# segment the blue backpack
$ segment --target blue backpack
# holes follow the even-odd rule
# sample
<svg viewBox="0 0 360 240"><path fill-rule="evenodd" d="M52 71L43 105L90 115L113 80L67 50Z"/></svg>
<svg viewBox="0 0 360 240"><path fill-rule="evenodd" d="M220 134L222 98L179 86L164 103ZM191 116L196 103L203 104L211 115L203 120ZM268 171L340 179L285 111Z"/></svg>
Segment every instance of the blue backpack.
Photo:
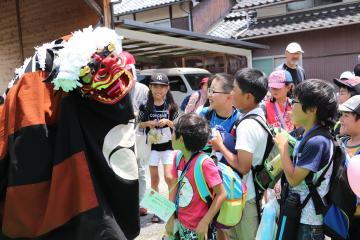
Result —
<svg viewBox="0 0 360 240"><path fill-rule="evenodd" d="M216 165L218 166L220 175L223 181L224 186L227 193L227 197L221 206L219 213L215 217L213 223L219 228L224 228L222 229L230 228L234 226L240 222L240 221L245 204L247 189L245 183L241 179L239 175L230 167L220 162ZM203 201L210 207L213 197L207 185L204 175L202 166L205 160L209 160L214 161L207 154L203 153L197 157L195 164L194 173L194 177L197 189L200 196ZM176 170L183 156L182 152L178 151L176 154Z"/></svg>
<svg viewBox="0 0 360 240"><path fill-rule="evenodd" d="M185 110L187 106L191 96L194 93L192 93L190 94L184 98L184 99L181 104L180 108L182 111L186 111ZM201 95L200 91L196 91L198 92L198 98L196 102L196 104L200 101Z"/></svg>

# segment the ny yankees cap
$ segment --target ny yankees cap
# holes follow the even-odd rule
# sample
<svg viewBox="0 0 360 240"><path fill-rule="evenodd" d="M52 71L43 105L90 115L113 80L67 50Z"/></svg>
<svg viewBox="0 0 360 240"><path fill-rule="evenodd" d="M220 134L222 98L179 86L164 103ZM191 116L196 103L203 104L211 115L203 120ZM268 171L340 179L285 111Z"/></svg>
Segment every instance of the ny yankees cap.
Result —
<svg viewBox="0 0 360 240"><path fill-rule="evenodd" d="M169 80L167 76L165 74L161 73L156 73L151 76L150 84L156 84L165 85L169 85Z"/></svg>

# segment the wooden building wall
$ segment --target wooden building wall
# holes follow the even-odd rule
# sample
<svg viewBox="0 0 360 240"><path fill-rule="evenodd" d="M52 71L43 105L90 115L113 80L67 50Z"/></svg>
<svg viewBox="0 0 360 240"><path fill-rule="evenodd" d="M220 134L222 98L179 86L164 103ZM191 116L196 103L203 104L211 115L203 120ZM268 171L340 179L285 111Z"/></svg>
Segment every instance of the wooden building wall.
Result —
<svg viewBox="0 0 360 240"><path fill-rule="evenodd" d="M231 9L235 2L234 0L206 0L200 2L193 10L193 31L196 32L206 33L209 29L212 26L218 21L220 21Z"/></svg>
<svg viewBox="0 0 360 240"><path fill-rule="evenodd" d="M0 93L4 90L7 83L12 77L15 68L21 66L23 61L22 56L22 51L25 58L31 56L34 52L34 47L53 40L57 38L68 34L74 31L97 23L98 18L93 10L82 0L18 0L18 11L19 21L17 21L17 13L16 0L0 0L1 15L0 22ZM21 27L21 34L18 33ZM21 49L21 41L23 46Z"/></svg>
<svg viewBox="0 0 360 240"><path fill-rule="evenodd" d="M360 54L360 24L354 24L354 25L303 32L278 36L269 37L261 39L251 39L248 41L264 44L270 46L270 50L256 50L252 53L254 58L259 57L274 56L283 55L287 44L294 41L299 43L302 47L305 53L303 55L303 66L305 70L307 78L319 78L329 80L339 76L342 72L348 70L352 71L354 67L358 63L358 57Z"/></svg>

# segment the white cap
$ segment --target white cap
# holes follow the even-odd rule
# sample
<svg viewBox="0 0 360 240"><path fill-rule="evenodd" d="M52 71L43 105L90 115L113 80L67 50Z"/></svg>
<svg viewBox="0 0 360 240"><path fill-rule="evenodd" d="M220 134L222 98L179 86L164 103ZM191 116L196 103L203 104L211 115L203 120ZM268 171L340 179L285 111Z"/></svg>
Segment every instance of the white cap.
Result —
<svg viewBox="0 0 360 240"><path fill-rule="evenodd" d="M339 79L341 80L350 79L354 77L355 76L352 72L348 71L346 71L341 74Z"/></svg>
<svg viewBox="0 0 360 240"><path fill-rule="evenodd" d="M288 44L286 48L286 51L290 53L297 53L299 52L304 53L304 52L299 44L295 42L291 42L293 43Z"/></svg>
<svg viewBox="0 0 360 240"><path fill-rule="evenodd" d="M339 105L339 111L344 112L353 112L359 115L360 115L360 95L356 95L350 98L346 101L343 104Z"/></svg>

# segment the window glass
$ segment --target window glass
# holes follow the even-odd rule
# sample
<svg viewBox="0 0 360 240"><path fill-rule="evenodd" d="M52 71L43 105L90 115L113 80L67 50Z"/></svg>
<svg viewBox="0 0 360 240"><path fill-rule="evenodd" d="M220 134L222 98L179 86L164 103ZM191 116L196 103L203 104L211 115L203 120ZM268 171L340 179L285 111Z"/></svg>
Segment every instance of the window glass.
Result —
<svg viewBox="0 0 360 240"><path fill-rule="evenodd" d="M331 4L342 2L342 0L303 0L301 1L297 1L292 3L288 3L288 11L294 11L304 9L306 9L319 6Z"/></svg>
<svg viewBox="0 0 360 240"><path fill-rule="evenodd" d="M318 6L330 4L342 2L342 0L314 0L314 6Z"/></svg>
<svg viewBox="0 0 360 240"><path fill-rule="evenodd" d="M268 58L266 59L261 59L253 60L253 68L259 69L260 70L264 72L267 76L274 70L273 67L274 65L273 60L272 58Z"/></svg>
<svg viewBox="0 0 360 240"><path fill-rule="evenodd" d="M149 76L143 75L137 75L137 81L141 83L147 85L145 86L149 86L150 81L151 77L152 76L147 75Z"/></svg>
<svg viewBox="0 0 360 240"><path fill-rule="evenodd" d="M191 87L192 90L197 90L199 89L199 85L201 81L204 77L209 77L209 74L186 74L184 75L188 82Z"/></svg>
<svg viewBox="0 0 360 240"><path fill-rule="evenodd" d="M170 84L170 87L171 91L175 91L186 92L186 87L181 77L179 76L168 76Z"/></svg>

